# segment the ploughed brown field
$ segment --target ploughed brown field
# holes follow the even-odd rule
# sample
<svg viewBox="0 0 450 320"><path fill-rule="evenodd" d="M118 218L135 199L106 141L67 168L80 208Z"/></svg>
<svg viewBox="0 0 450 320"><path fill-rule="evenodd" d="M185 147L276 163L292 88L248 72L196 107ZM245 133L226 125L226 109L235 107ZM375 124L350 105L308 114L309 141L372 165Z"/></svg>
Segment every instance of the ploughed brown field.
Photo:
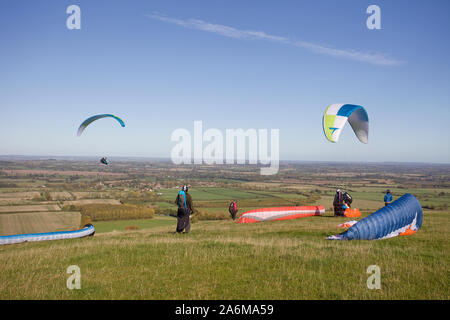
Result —
<svg viewBox="0 0 450 320"><path fill-rule="evenodd" d="M9 213L18 212L38 212L55 211L59 211L62 209L56 204L50 204L46 205L26 205L4 206L0 206L0 213L6 213L11 212Z"/></svg>
<svg viewBox="0 0 450 320"><path fill-rule="evenodd" d="M8 235L30 233L52 232L57 231L74 230L79 229L80 221L80 212L28 212L26 213L0 214L0 235Z"/></svg>

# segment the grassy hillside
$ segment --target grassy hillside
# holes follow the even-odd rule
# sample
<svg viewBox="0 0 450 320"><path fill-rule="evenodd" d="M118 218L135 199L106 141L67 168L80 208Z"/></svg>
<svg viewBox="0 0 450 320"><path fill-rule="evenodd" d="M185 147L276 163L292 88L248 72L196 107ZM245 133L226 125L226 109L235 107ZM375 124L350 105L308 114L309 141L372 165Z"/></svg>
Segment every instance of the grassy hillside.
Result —
<svg viewBox="0 0 450 320"><path fill-rule="evenodd" d="M176 223L176 218L169 216L156 216L151 219L137 219L127 220L105 221L94 222L96 233L102 233L116 231L123 231L130 227L136 227L138 230L143 229L147 229L164 226L174 226Z"/></svg>
<svg viewBox="0 0 450 320"><path fill-rule="evenodd" d="M97 233L94 237L81 239L19 244L0 247L0 299L446 299L450 299L449 244L450 213L431 211L425 212L423 226L415 235L376 241L366 241L334 242L325 240L325 236L341 232L335 225L349 219L324 216L293 220L242 225L227 221L202 221L193 224L191 234L174 234L175 220L170 224L137 231L118 231L110 233ZM78 265L81 270L82 290L68 290L65 283L69 276L65 270L71 265ZM366 272L368 265L378 265L381 269L381 290L368 290L365 284L369 276Z"/></svg>
<svg viewBox="0 0 450 320"><path fill-rule="evenodd" d="M139 162L131 161L115 162L111 167L99 166L98 161L3 160L0 170L0 235L18 233L77 229L91 218L96 228L95 236L89 238L0 246L0 299L450 299L449 240L450 166L429 164L283 163L277 176L260 176L258 168L249 166L176 166L166 161ZM351 219L331 217L334 193L338 187L347 191L355 198L352 206L361 209L364 217L382 207L384 191L389 188L396 199L407 192L416 195L425 211L423 227L413 236L374 241L333 242L324 239L329 235L342 232L335 226ZM324 205L327 216L244 225L232 223L227 207L233 199L238 202L239 214L254 208L301 205ZM186 235L174 234L176 219L170 216L176 213L175 197L183 184L189 184L196 211L191 233ZM82 290L67 290L66 283L69 276L66 271L70 265L78 265L81 270ZM369 265L378 265L381 269L381 290L369 290L366 285ZM123 215L134 210L152 213L148 215Z"/></svg>

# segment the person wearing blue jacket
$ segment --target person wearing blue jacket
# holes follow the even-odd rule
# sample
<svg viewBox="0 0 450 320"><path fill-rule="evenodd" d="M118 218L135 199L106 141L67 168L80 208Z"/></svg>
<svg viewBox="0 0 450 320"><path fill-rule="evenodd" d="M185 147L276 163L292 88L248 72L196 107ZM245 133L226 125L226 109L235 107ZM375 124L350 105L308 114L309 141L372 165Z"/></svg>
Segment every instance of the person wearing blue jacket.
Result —
<svg viewBox="0 0 450 320"><path fill-rule="evenodd" d="M385 206L389 205L392 201L393 200L392 193L391 195L389 188L386 192L386 193L384 197Z"/></svg>

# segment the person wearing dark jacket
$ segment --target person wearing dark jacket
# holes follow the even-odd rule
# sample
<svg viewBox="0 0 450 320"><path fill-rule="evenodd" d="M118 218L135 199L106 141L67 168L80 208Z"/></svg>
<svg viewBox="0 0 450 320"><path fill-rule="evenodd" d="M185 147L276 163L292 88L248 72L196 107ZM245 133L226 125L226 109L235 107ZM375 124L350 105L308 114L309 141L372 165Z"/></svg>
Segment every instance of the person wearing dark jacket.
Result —
<svg viewBox="0 0 450 320"><path fill-rule="evenodd" d="M178 194L175 202L178 206L177 219L177 223L176 232L179 233L186 232L184 233L189 233L190 229L190 216L193 212L193 208L192 199L188 191L188 186L184 185Z"/></svg>
<svg viewBox="0 0 450 320"><path fill-rule="evenodd" d="M337 189L334 199L333 203L334 211L334 215L337 216L343 216L344 214L343 205L344 201L343 192L339 189Z"/></svg>
<svg viewBox="0 0 450 320"><path fill-rule="evenodd" d="M384 197L385 206L389 205L392 201L393 200L392 193L391 195L389 188L386 192L386 193Z"/></svg>

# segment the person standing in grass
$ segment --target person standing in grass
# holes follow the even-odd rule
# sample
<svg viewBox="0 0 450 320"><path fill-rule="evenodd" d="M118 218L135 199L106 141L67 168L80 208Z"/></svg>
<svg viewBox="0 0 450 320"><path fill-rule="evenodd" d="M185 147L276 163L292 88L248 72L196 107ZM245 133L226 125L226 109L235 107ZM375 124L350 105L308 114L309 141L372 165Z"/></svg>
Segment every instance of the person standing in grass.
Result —
<svg viewBox="0 0 450 320"><path fill-rule="evenodd" d="M344 215L343 204L343 194L342 190L338 189L337 188L333 203L334 211L334 216L342 216Z"/></svg>
<svg viewBox="0 0 450 320"><path fill-rule="evenodd" d="M392 193L391 195L389 188L386 192L386 193L384 197L385 206L389 205L392 201L393 200Z"/></svg>
<svg viewBox="0 0 450 320"><path fill-rule="evenodd" d="M184 233L189 233L190 229L190 216L193 212L192 198L188 192L188 186L185 184L179 192L175 201L178 207L177 218L177 223L176 232L181 234L184 230Z"/></svg>
<svg viewBox="0 0 450 320"><path fill-rule="evenodd" d="M229 211L233 220L235 220L237 212L238 212L237 204L236 201L232 201L229 206Z"/></svg>

